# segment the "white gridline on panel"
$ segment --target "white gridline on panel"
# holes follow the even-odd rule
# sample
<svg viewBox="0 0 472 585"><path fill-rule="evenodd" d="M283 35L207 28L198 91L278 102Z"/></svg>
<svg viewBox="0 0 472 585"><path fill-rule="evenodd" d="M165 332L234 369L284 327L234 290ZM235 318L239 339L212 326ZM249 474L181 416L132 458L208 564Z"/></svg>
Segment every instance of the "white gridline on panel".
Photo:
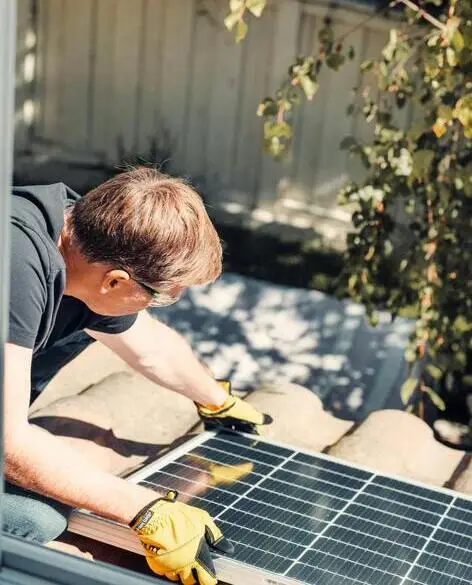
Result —
<svg viewBox="0 0 472 585"><path fill-rule="evenodd" d="M237 500L241 500L250 491L256 487L271 494L279 495L278 493L265 488L260 485L268 476L261 476L262 479L256 484L244 484L251 487L252 489L245 493L238 496L234 493L233 495L237 496ZM158 471L170 477L174 477L176 480L183 479L188 482L198 485L207 485L205 484L191 479L185 478L166 472L164 467ZM371 519L357 516L348 512L344 512L344 515L377 525L385 527L387 525ZM443 530L453 534L468 538L472 538L472 537L466 534L455 531L442 527L440 528ZM391 529L407 534L415 536L416 533L405 530L393 526L387 526ZM339 511L320 504L312 504L313 506L327 510L339 514ZM265 501L264 504L277 508L283 511L287 511L288 510ZM417 520L413 520L413 521L426 526L434 527L437 526ZM199 498L210 502L208 503L213 503L224 508L224 505L205 498ZM299 499L283 493L283 497L285 497L295 501L300 501ZM218 487L213 487L211 488L227 494L230 492ZM311 517L299 512L293 511L289 512L300 515L310 519ZM403 519L408 519L410 518L386 512L388 514ZM370 510L377 511L379 509L369 507L362 504L355 504L365 507ZM321 519L317 520L323 522L328 522ZM190 496L193 495L180 490ZM145 482L151 485L153 485L152 482ZM233 502L233 505L237 502ZM425 536L420 538L426 538ZM436 540L436 542L442 542Z"/></svg>
<svg viewBox="0 0 472 585"><path fill-rule="evenodd" d="M265 480L270 478L275 481L280 481L275 478L270 477L280 466L273 469L271 473L266 476L261 476L261 478L256 484L244 484L251 487L245 494L241 494L237 496L239 500L248 493L252 491L256 488L272 494L280 496L279 492L274 491L264 487L261 485ZM355 504L369 510L383 513L396 518L409 520L425 526L433 527L436 525L391 512L376 508L360 503ZM207 484L190 479L178 476L174 474L165 471L165 466L160 472L169 476L192 483L199 485L205 485ZM301 488L321 496L326 496L338 500L344 504L353 501L341 498L306 488ZM322 504L318 504L312 503L313 506L337 513L338 514L339 510ZM370 519L365 519L354 514L345 514L356 518L360 518L376 524L386 525ZM282 496L297 502L301 501L300 498L283 493ZM222 488L213 485L212 489L220 491L223 493L230 493ZM356 496L363 488L354 493L353 496ZM416 534L405 530L401 530L410 534ZM366 484L372 483L369 480ZM399 503L400 507L403 504Z"/></svg>
<svg viewBox="0 0 472 585"><path fill-rule="evenodd" d="M432 486L419 486L413 482L409 482L403 479L391 478L389 476L381 474L377 474L371 471L372 472L365 472L368 473L373 474L380 478L384 477L388 479L393 479L401 483L405 484L405 488L410 484L425 490L428 490L433 493L445 493L439 489L435 490ZM403 491L389 486L384 486L381 484L374 484L377 486L382 487L386 489L412 496L416 498L424 500L431 504L431 500L429 498L415 494L411 494L407 491ZM338 474L342 476L361 481L366 481L352 475L344 474L335 470L327 469L330 473ZM214 447L209 446L203 442L200 446L216 451L223 454L223 455L227 455L227 453L218 449ZM298 461L296 462L314 469L326 469L324 468L320 468L315 465L312 465L308 463ZM319 456L319 454L311 454L311 457L316 460L317 458L322 461L327 461ZM449 504L436 500L434 503L445 506ZM345 467L349 469L349 466L342 463L336 462L336 465L340 465ZM250 461L262 464L256 459L246 458ZM305 454L302 452L297 450L297 454ZM269 467L272 465L265 463L261 463ZM203 459L208 459L207 458L197 455L195 456L200 457ZM455 497L451 494L446 494L451 497ZM218 461L209 459L212 461L218 463ZM251 472L255 474L262 475L255 472ZM301 474L305 477L312 477ZM217 440L221 440L219 436ZM227 440L226 443L231 444ZM251 449L258 451L252 448Z"/></svg>
<svg viewBox="0 0 472 585"><path fill-rule="evenodd" d="M364 551L393 560L397 560L408 564L408 561L402 561L396 557L383 553L379 553L369 548L356 546L351 543L343 541L324 535L324 532L328 529L330 525L334 525L337 518L343 515L357 518L357 516L351 515L342 510L340 510L330 522L319 521L327 524L321 532L317 534L315 539L308 545L301 545L292 541L284 540L283 542L292 544L304 548L303 552L295 559L291 559L270 551L266 551L254 546L250 547L253 548L288 560L293 560L292 564L283 575L286 575L290 571L295 564L303 564L313 568L320 568L300 560L301 558L307 551L312 550L316 552L316 549L312 549L315 542L322 538L348 546L353 548L357 548ZM246 514L252 515L261 519L261 517L233 507L239 501L246 498L247 494L252 490L249 490L244 494L239 495L231 505L225 507L223 504L220 504L211 500L205 500L205 498L198 498L211 503L213 503L224 508L215 518L216 519L230 509ZM333 554L325 552L326 556L331 556L335 559L342 560L347 560L352 564L358 565L361 567L370 568L376 571L383 572L383 573L402 578L402 576L388 571L381 570L364 563L359 563L348 558L344 559ZM415 560L413 564L415 564L432 572L463 581L466 581L457 576L442 571L438 571L429 567L420 564ZM274 536L261 531L254 530L245 526L232 523L235 525L243 529L276 539L277 540L281 540ZM352 500L348 501L345 507L346 508L355 501L355 498L362 493L363 489L361 488ZM402 544L395 540L392 543L392 547L397 545L404 546L413 550L418 551L418 549L414 549L405 545L400 545ZM435 553L427 553L439 559L451 560ZM377 524L384 527L386 525L370 520L361 518L362 520ZM179 476L164 472L165 468L161 471L171 477L175 477L176 479L180 479ZM366 482L363 487L365 487L374 480L376 476L372 476L369 482ZM431 542L432 536L431 534L429 537L423 536L421 538ZM245 544L233 539L233 541L243 546L248 547L249 545ZM410 533L393 527L394 530L414 535L414 533ZM427 524L433 528L433 534L440 525L435 526ZM447 508L447 512L452 507L452 503L456 500L452 500L450 504ZM285 509L274 505L272 506L284 511L288 511ZM310 517L304 515L296 512L289 512L304 516L310 519ZM196 482L192 480L186 479L189 482L198 484L201 482ZM225 493L228 493L224 489L216 488ZM256 483L250 487L253 488L258 487ZM459 561L456 561L460 564L467 566L466 564ZM347 529L345 526L337 526L341 528ZM263 477L262 481L269 476L261 476ZM327 571L332 574L337 574L332 571ZM411 572L412 567L411 565L408 573ZM225 522L225 521L220 518L220 522ZM385 539L381 539L378 537L374 537L384 541ZM423 547L421 552L425 552ZM469 535L460 535L464 537ZM319 569L324 571L328 569ZM404 582L405 578L404 576L402 582ZM285 525L283 523L277 522L280 524ZM193 494L185 494L191 496ZM278 521L270 519L274 522ZM366 537L370 535L362 535ZM154 485L150 482L145 482ZM254 501L248 498L249 501ZM249 486L252 484L245 484ZM182 493L185 493L182 489Z"/></svg>
<svg viewBox="0 0 472 585"><path fill-rule="evenodd" d="M339 484L327 482L328 481L301 474L296 474L309 479L311 479L325 483L329 486L333 485L337 487L338 486L356 493L359 491L347 486L343 486ZM304 486L298 486L302 489L312 492L316 494L325 495L338 499L345 501L345 499L338 496L334 496L328 493L320 492L312 488L302 485ZM208 475L212 475L208 471L200 469L191 465L184 463L176 459L173 463L180 466L191 469L197 470ZM372 498L384 501L391 502L392 500L367 492L363 495L366 495ZM419 510L413 506L395 500L393 501L404 508L410 508L413 510ZM442 513L438 512L431 511L426 509L420 509L429 514L441 517ZM250 487L254 485L239 479L238 479L233 482L235 483L239 483L244 485ZM285 481L278 478L273 477L272 479L281 483L288 485L293 485L290 483ZM377 508L367 506L366 504L358 503L358 505L371 509L376 510ZM251 474L264 478L268 477L263 475L256 472L251 472ZM419 520L414 520L427 525L435 526L435 524L430 524L426 522ZM272 493L278 493L271 490L265 488L260 488ZM402 515L391 513L394 515L400 517L409 518L406 516L400 516ZM169 474L169 472L165 471L165 467L162 468L162 472ZM181 477L188 481L193 481L190 479L183 476ZM199 456L195 456L207 461L209 460ZM468 523L457 519L458 522L463 522L464 524ZM216 486L212 489L221 489ZM378 484L374 484L380 487L383 487ZM447 507L447 504L444 504L444 507ZM282 467L280 470L285 471ZM222 465L229 465L222 463ZM180 477L179 475L174 477ZM388 511L385 513L389 513ZM296 472L289 472L292 473ZM441 505L440 503L437 504Z"/></svg>
<svg viewBox="0 0 472 585"><path fill-rule="evenodd" d="M429 497L422 496L416 493L412 495L410 492L404 491L395 487L380 484L376 484L379 488L383 488L385 490L391 490L395 492L402 493L406 495L410 495L415 498L422 499L431 502L430 493L439 493L447 495L452 498L448 506L447 502L438 501L434 499L435 503L442 506L446 506L446 509L441 518L446 518L447 513L452 507L454 502L459 502L459 503L463 500L468 502L472 501L468 498L463 498L457 497L454 493L449 490L439 488L435 488L431 486L426 486L418 482L412 481L406 481L402 478L398 478L394 476L385 475L381 474L376 475L387 479L391 479L405 485L406 488L410 485L416 486L429 492ZM433 537L439 528L440 529L451 534L457 535L463 538L472 539L469 535L440 527L440 523L435 527L432 534L428 537L428 542L435 542L439 543L444 544L452 548L466 552L472 552L469 549L456 545L451 544L437 539ZM415 565L420 566L426 569L426 570L447 576L449 576L453 579L463 582L468 582L468 581L458 576L436 571L428 567L424 567L423 565L417 564ZM294 451L290 457L285 459L279 455L261 450L262 452L267 454L273 457L276 457L285 461L288 459L292 460L295 455L299 453L303 453L303 451ZM347 464L346 466L344 462L338 463L334 460L334 464L342 465L347 468L352 467L355 469L358 469L367 473L374 473L370 470L364 469L361 467L356 466ZM341 475L345 475L353 479L357 479L359 481L363 481L358 477L341 473L332 469L320 468L325 469L330 473ZM319 460L325 461L329 463L332 460L328 457L323 457L325 456L318 457L314 454L306 452L307 455ZM211 446L205 445L205 441L200 441L196 444L199 446L204 446L208 448L224 454L226 453ZM321 469L315 465L311 465L308 463L296 460L296 464L297 463L304 466L310 467L314 469ZM224 508L224 505L214 502L210 500L205 500L205 498L197 498L203 501L207 501L207 502ZM430 555L438 558L443 559L440 555L423 550L422 552L425 552ZM283 508L280 508L281 510L302 516L305 515L297 512L292 512ZM467 524L467 522L461 520L456 518L448 518L451 520ZM402 583L409 580L411 584L413 582L407 575L403 578ZM352 579L348 576L344 576L344 577L357 583L363 583L357 579ZM243 450L248 449L256 450L251 447L247 445L242 445ZM424 583L415 578L414 583L418 583L420 585L428 585ZM265 440L264 443L273 444L278 447L277 442L273 442ZM285 470L291 473L300 475L304 477L304 474L297 474L299 473L291 470ZM272 475L273 472L282 466L278 465L268 475ZM258 485L246 484L251 486L250 491L251 491ZM238 501L244 498L244 493L237 498ZM380 499L385 499L373 494L367 494ZM349 530L346 526L338 526L344 530ZM210 438L210 436L215 437L215 433L211 433L207 438ZM181 464L175 458L171 461ZM270 505L275 508L279 508L266 502L265 503L266 505ZM298 565L305 565L307 564L299 561ZM465 563L458 561L459 564L467 566ZM156 471L164 469L161 465ZM287 447L279 446L282 448L291 451ZM229 506L219 514L219 515L223 514L225 510L229 508ZM250 512L244 511L240 511L246 514L250 514ZM267 463L262 464L271 467L271 465ZM327 572L331 572L324 569L318 569ZM373 521L369 521L370 523L379 524ZM306 478L313 478L310 474ZM315 569L318 567L313 567L310 565L306 565ZM184 452L189 453L189 448ZM465 509L465 511L470 513L471 511ZM318 519L317 521L323 523L323 521ZM247 546L240 542L241 546ZM233 502L231 507L234 506L235 502ZM217 440L222 440L219 436ZM217 463L221 463L220 461L214 461ZM317 535L317 540L321 536ZM350 543L345 543L343 544L350 545ZM306 488L302 488L308 490L311 488ZM426 549L426 543L423 549ZM432 512L430 513L437 514L436 512ZM284 480L276 480L282 482ZM259 461L255 460L256 464ZM172 476L175 477L178 479L178 476ZM266 476L262 476L263 478L268 477ZM408 575L411 571L411 568L408 573ZM232 455L236 457L239 455ZM319 479L318 479L318 481L324 481ZM272 490L265 490L270 492ZM357 518L356 515L352 517ZM386 526L381 524L380 524L381 526ZM248 438L253 439L249 436ZM338 485L336 484L333 482L334 485ZM323 538L328 538L324 536ZM404 504L405 506L409 505ZM417 556L420 558L420 555ZM276 520L272 520L273 522ZM225 442L229 441L222 441ZM193 495L189 494L191 496ZM374 510L376 509L372 508Z"/></svg>

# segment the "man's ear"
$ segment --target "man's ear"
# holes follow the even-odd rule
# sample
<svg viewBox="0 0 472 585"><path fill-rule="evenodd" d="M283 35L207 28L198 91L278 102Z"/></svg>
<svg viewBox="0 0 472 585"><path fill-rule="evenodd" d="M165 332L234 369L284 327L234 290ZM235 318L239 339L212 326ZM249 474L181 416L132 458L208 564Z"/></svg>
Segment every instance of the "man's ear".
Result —
<svg viewBox="0 0 472 585"><path fill-rule="evenodd" d="M131 279L130 275L124 270L118 269L114 269L105 273L103 277L100 289L100 294L106 294L115 290L119 287L126 286L128 285Z"/></svg>

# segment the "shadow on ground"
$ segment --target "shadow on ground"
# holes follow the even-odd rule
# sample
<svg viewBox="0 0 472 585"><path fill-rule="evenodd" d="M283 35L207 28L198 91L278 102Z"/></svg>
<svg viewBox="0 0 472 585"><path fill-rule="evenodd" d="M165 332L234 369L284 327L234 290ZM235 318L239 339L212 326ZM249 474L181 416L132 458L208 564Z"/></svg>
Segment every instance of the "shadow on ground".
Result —
<svg viewBox="0 0 472 585"><path fill-rule="evenodd" d="M327 409L337 416L359 421L370 412L387 407L402 408L398 393L406 372L404 352L411 329L411 322L404 319L398 319L392 324L388 315L382 315L379 326L374 329L366 324L363 307L348 301L339 301L318 291L281 286L234 274L226 274L214 285L192 290L176 305L152 311L155 316L182 333L190 342L200 358L217 377L230 378L236 388L243 390L270 384L288 382L300 384L309 388L320 397Z"/></svg>

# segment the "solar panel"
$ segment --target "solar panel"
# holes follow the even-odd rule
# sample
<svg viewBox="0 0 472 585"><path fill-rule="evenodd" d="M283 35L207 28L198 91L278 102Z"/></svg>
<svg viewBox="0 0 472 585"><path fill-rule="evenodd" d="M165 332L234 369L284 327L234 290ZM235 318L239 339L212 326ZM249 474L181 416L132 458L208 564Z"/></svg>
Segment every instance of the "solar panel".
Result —
<svg viewBox="0 0 472 585"><path fill-rule="evenodd" d="M435 488L381 474L320 454L312 454L257 437L242 434L206 432L191 439L156 462L139 471L129 480L157 490L178 489L181 500L207 510L235 545L234 558L218 557L215 562L220 580L236 585L278 585L296 583L316 585L463 585L472 583L472 500L449 490ZM131 530L78 511L71 520L71 530L141 553L141 547Z"/></svg>

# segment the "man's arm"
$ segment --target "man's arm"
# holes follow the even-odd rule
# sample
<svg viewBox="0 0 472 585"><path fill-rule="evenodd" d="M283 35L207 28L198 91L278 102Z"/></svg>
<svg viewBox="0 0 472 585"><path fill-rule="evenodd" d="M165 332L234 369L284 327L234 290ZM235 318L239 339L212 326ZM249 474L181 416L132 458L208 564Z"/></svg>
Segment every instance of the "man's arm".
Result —
<svg viewBox="0 0 472 585"><path fill-rule="evenodd" d="M87 330L88 334L108 347L134 369L152 381L185 396L198 403L204 405L221 406L229 396L207 371L195 356L189 344L180 334L143 311L138 317L135 323L125 332L118 334L110 334L91 330Z"/></svg>
<svg viewBox="0 0 472 585"><path fill-rule="evenodd" d="M82 507L105 517L124 523L129 523L140 509L160 495L155 492L113 476L93 465L74 448L64 443L60 439L29 423L27 418L30 393L30 375L32 355L32 350L12 344L5 345L4 428L4 473L8 481L75 507Z"/></svg>

